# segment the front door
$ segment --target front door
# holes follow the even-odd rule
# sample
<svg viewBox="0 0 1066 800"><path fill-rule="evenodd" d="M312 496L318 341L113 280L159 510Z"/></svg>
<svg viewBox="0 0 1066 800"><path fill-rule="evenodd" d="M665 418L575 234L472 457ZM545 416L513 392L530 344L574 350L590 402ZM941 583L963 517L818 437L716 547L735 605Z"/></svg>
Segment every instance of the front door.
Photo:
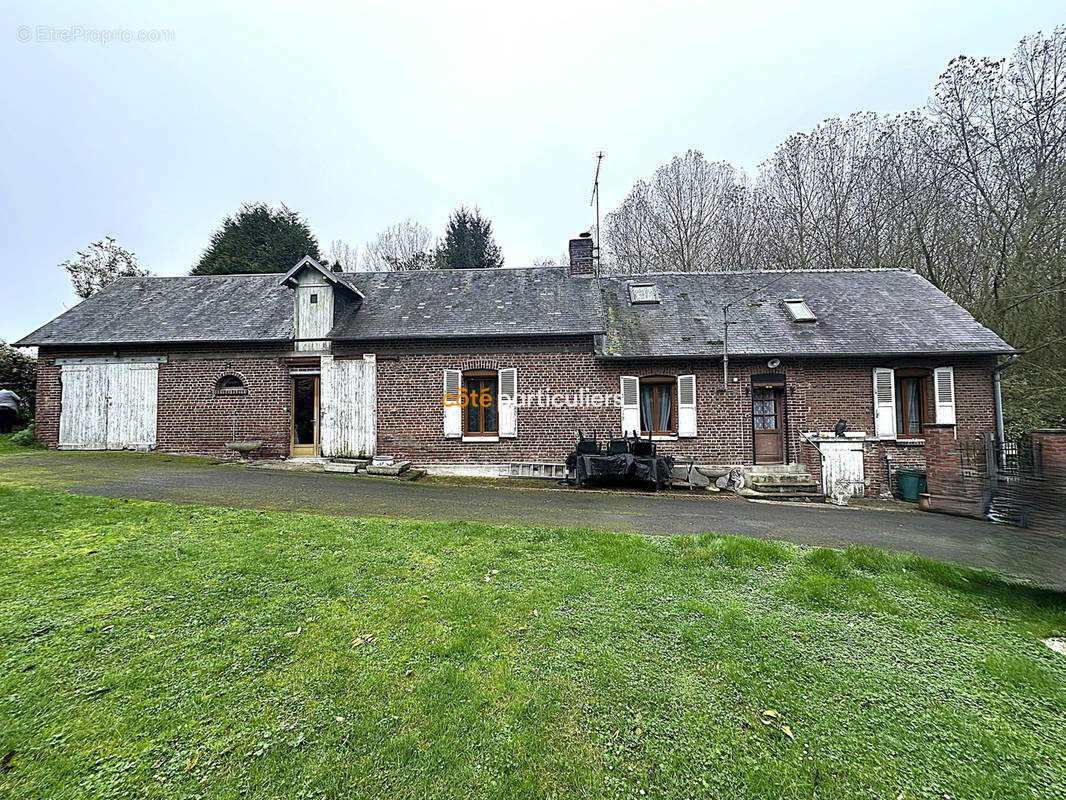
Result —
<svg viewBox="0 0 1066 800"><path fill-rule="evenodd" d="M292 424L290 454L294 456L308 456L313 457L319 455L319 376L293 376L292 381Z"/></svg>
<svg viewBox="0 0 1066 800"><path fill-rule="evenodd" d="M754 460L756 464L779 464L784 462L784 395L783 388L778 386L754 386L752 390L753 406L753 417Z"/></svg>

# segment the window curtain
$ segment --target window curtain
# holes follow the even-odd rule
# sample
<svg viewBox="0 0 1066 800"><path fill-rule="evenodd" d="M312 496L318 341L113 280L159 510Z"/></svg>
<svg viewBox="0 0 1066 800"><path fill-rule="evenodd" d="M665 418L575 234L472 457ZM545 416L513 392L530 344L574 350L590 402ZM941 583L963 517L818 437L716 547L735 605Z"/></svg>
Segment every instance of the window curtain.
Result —
<svg viewBox="0 0 1066 800"><path fill-rule="evenodd" d="M649 431L653 430L654 412L654 385L640 385L640 394L641 431Z"/></svg>
<svg viewBox="0 0 1066 800"><path fill-rule="evenodd" d="M905 386L907 392L908 404L908 413L907 428L909 433L914 434L921 434L921 425L920 412L921 408L920 399L920 381L916 379L907 380Z"/></svg>
<svg viewBox="0 0 1066 800"><path fill-rule="evenodd" d="M498 431L497 380L485 380L482 384L481 390L487 390L491 398L491 405L485 407L484 412L485 432L494 432Z"/></svg>
<svg viewBox="0 0 1066 800"><path fill-rule="evenodd" d="M658 394L658 423L655 430L660 431L669 431L672 427L672 384L659 384L655 387Z"/></svg>

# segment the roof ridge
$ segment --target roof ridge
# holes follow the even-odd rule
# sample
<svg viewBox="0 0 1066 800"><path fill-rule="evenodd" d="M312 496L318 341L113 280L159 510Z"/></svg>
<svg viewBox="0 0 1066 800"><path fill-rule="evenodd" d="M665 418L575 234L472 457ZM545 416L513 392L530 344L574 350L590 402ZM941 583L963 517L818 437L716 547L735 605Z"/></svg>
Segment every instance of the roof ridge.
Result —
<svg viewBox="0 0 1066 800"><path fill-rule="evenodd" d="M602 276L608 279L647 278L662 275L731 275L754 274L779 275L788 274L810 274L870 272L875 273L898 272L904 273L919 274L916 270L904 267L860 267L852 268L785 269L781 270L768 269L720 270L694 271L681 271L677 270L635 273L609 273Z"/></svg>
<svg viewBox="0 0 1066 800"><path fill-rule="evenodd" d="M570 268L564 265L545 265L541 266L509 267L494 268L490 267L480 268L473 267L467 268L439 268L412 270L377 270L339 273L346 276L387 275L422 273L429 273L440 274L462 272L493 273L514 273L522 271L545 270L565 270Z"/></svg>

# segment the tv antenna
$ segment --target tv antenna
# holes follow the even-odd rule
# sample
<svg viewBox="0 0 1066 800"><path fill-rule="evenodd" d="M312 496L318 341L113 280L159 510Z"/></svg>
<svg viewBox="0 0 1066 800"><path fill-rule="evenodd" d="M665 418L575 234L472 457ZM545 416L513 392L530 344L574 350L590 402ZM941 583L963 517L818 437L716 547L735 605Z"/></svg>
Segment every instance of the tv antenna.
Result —
<svg viewBox="0 0 1066 800"><path fill-rule="evenodd" d="M604 157L604 151L598 151L596 158L596 164L593 185L590 200L590 206L595 206L596 218L596 241L594 250L596 271L598 276L600 268L600 204L599 179L601 168L601 163Z"/></svg>

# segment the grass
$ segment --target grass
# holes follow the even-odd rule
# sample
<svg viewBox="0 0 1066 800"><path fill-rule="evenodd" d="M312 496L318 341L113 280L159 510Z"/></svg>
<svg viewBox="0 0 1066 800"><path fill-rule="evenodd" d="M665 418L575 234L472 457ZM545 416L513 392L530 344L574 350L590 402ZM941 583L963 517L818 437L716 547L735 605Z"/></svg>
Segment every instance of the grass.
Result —
<svg viewBox="0 0 1066 800"><path fill-rule="evenodd" d="M33 452L35 450L41 450L45 449L42 445L36 444L32 446L21 446L12 441L13 434L2 434L0 437L0 455L27 453Z"/></svg>
<svg viewBox="0 0 1066 800"><path fill-rule="evenodd" d="M713 535L657 538L569 529L361 520L113 500L7 486L0 492L0 755L14 751L0 775L0 796L7 798L354 798L697 797L1059 798L1066 776L1061 724L1066 712L1066 661L1040 642L1066 630L1066 596L1006 583L987 573L862 547L840 551Z"/></svg>

